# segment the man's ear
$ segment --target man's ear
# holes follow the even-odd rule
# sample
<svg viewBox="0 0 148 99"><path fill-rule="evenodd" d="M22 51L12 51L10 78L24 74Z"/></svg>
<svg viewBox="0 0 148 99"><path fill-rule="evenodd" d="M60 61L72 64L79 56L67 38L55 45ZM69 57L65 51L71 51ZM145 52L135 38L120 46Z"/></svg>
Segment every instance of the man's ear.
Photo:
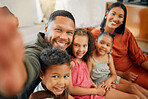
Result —
<svg viewBox="0 0 148 99"><path fill-rule="evenodd" d="M48 23L46 23L45 26L45 33L47 33L48 25Z"/></svg>
<svg viewBox="0 0 148 99"><path fill-rule="evenodd" d="M44 75L43 71L40 71L40 79L43 80L44 76Z"/></svg>

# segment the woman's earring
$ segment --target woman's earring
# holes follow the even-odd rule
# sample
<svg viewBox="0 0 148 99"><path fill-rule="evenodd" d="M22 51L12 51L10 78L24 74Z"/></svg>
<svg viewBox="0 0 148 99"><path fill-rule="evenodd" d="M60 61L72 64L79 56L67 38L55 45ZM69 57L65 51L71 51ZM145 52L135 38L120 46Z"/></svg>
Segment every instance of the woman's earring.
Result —
<svg viewBox="0 0 148 99"><path fill-rule="evenodd" d="M106 19L107 19L106 15L105 18Z"/></svg>

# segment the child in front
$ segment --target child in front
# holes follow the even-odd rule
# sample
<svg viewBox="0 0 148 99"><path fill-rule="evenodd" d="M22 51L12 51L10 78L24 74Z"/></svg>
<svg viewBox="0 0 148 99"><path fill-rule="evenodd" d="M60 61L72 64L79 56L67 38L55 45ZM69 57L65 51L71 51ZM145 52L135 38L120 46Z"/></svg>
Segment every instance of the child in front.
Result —
<svg viewBox="0 0 148 99"><path fill-rule="evenodd" d="M113 59L111 55L111 50L114 40L115 33L111 34L106 32L101 32L96 41L95 42L95 49L93 53L93 56L89 58L88 63L87 61L89 71L92 79L95 84L98 85L102 84L103 83L102 87L106 90L106 96L108 96L107 94L110 93L113 84L115 88L116 87L117 91L118 90L122 92L120 94L115 92L114 93L115 98L117 98L122 99L117 96L121 95L119 96L121 97L125 97L125 95L130 96L126 98L124 99L131 99L130 97L132 94L137 96L141 99L147 99L148 97L148 91L140 86L136 84L135 84L123 79L116 75L115 67L114 66ZM124 93L124 94L122 93L123 91ZM119 43L120 45L120 42Z"/></svg>
<svg viewBox="0 0 148 99"><path fill-rule="evenodd" d="M69 84L70 68L70 64L71 58L66 51L62 51L61 49L57 48L47 48L43 50L40 55L41 64L41 68L40 77L42 81L39 84L35 89L34 91L29 98L30 99L63 99L75 99L72 96L68 95L68 93L66 89L67 88Z"/></svg>

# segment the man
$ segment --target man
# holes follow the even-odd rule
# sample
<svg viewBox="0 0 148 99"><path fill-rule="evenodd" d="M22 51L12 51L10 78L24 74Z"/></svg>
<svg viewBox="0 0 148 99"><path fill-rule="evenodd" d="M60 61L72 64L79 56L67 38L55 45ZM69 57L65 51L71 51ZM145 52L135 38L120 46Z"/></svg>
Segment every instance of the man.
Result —
<svg viewBox="0 0 148 99"><path fill-rule="evenodd" d="M49 46L58 47L64 50L70 45L73 39L74 32L75 28L75 20L72 15L72 14L67 11L63 10L60 10L53 12L49 18L48 24L45 25L45 33L40 33L38 34L38 38L35 44L27 46L26 49L25 65L26 65L29 71L28 72L29 77L28 78L28 85L26 85L28 89L27 90L28 95L27 98L33 91L33 90L37 85L40 81L38 77L38 76L40 72L40 68L41 68L39 60L40 52L41 52L43 48L45 48ZM24 95L23 93L23 97L26 97L26 91ZM32 83L32 85L29 87L30 83ZM37 79L35 80L32 82L33 79Z"/></svg>
<svg viewBox="0 0 148 99"><path fill-rule="evenodd" d="M3 16L3 12L5 12L3 8L0 8L0 16L2 16L4 20L8 20L6 21L2 21L1 17L0 20L0 24L3 28L0 28L0 51L4 51L2 52L4 53L0 52L0 82L0 93L1 93L5 96L10 96L15 95L21 91L22 89L24 94L20 94L16 97L20 99L25 99L27 98L26 93L28 93L29 88L31 84L38 76L40 72L40 68L41 68L39 60L39 56L42 49L48 47L48 46L59 47L64 50L71 44L73 37L75 26L75 20L70 12L63 10L56 11L51 14L48 24L45 25L45 33L40 33L38 34L38 38L35 44L27 46L26 48L25 59L24 58L23 48L24 48L22 41L22 39L17 31L18 29L18 25L13 25L9 23L12 23L9 17L7 17ZM10 27L9 31L3 31L6 27L7 29L9 25ZM6 25L2 26L4 22ZM14 42L13 47L12 45L13 41ZM15 18L14 14L12 17ZM7 85L11 85L9 86L7 88ZM9 14L11 13L8 10ZM10 48L12 47L12 51ZM34 86L33 89L36 84L32 86ZM5 15L8 16L10 15ZM16 23L18 22L13 22ZM2 34L4 33L5 35ZM24 62L22 61L25 60Z"/></svg>

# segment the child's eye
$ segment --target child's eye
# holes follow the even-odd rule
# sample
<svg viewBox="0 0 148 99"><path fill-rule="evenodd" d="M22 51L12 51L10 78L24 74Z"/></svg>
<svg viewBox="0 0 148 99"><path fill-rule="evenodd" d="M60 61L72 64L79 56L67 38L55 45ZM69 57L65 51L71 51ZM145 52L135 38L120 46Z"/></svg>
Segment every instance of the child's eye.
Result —
<svg viewBox="0 0 148 99"><path fill-rule="evenodd" d="M100 44L104 44L104 42L100 41Z"/></svg>
<svg viewBox="0 0 148 99"><path fill-rule="evenodd" d="M67 75L65 76L63 77L65 78L70 77Z"/></svg>
<svg viewBox="0 0 148 99"><path fill-rule="evenodd" d="M82 46L84 47L88 46L86 45Z"/></svg>
<svg viewBox="0 0 148 99"><path fill-rule="evenodd" d="M73 34L73 32L66 32L69 34Z"/></svg>
<svg viewBox="0 0 148 99"><path fill-rule="evenodd" d="M58 78L60 76L51 76L54 78Z"/></svg>
<svg viewBox="0 0 148 99"><path fill-rule="evenodd" d="M107 44L108 47L110 47L110 44Z"/></svg>
<svg viewBox="0 0 148 99"><path fill-rule="evenodd" d="M123 18L124 17L120 15L119 18Z"/></svg>
<svg viewBox="0 0 148 99"><path fill-rule="evenodd" d="M77 47L80 45L73 45Z"/></svg>

